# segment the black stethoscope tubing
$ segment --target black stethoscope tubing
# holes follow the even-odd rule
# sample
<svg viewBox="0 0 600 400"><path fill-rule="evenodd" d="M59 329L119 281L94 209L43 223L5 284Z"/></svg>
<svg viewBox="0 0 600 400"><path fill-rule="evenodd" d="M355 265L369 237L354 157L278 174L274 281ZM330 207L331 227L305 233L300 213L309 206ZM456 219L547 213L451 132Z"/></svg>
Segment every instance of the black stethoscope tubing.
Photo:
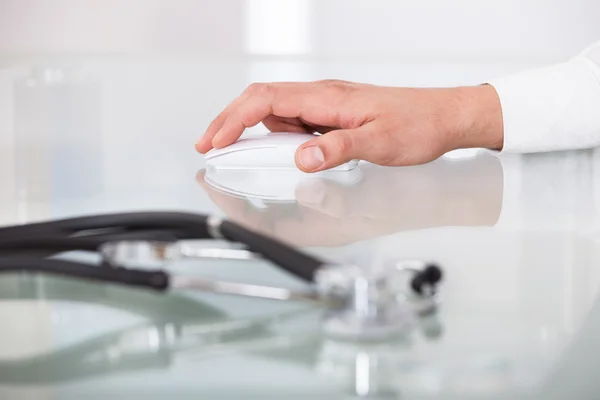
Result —
<svg viewBox="0 0 600 400"><path fill-rule="evenodd" d="M308 282L313 282L315 273L327 263L276 240L251 231L230 221L217 219L218 225L211 224L211 216L198 214L173 212L139 212L88 216L0 228L0 272L29 272L53 274L142 287L162 291L169 287L170 275L166 271L158 269L139 269L114 266L110 268L95 268L87 263L30 255L44 251L46 255L78 250L89 251L97 251L104 243L128 240L161 241L173 242L182 239L221 239L233 242L238 242L297 277Z"/></svg>

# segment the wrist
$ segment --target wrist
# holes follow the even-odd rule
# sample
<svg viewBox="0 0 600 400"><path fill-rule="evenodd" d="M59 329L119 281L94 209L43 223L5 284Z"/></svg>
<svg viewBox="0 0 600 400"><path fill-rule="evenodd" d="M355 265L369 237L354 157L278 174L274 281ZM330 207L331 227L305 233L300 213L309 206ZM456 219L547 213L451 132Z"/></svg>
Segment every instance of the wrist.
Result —
<svg viewBox="0 0 600 400"><path fill-rule="evenodd" d="M459 87L450 89L454 99L451 103L455 105L449 111L453 114L448 118L451 120L449 132L451 149L470 148L484 148L492 150L501 150L503 146L503 120L500 100L493 86L487 84L479 86Z"/></svg>

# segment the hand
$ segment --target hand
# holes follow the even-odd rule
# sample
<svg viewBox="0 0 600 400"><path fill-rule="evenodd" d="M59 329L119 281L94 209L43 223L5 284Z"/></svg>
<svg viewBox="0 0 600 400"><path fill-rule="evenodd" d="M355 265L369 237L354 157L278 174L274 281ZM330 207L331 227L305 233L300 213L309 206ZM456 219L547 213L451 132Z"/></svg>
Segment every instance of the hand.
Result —
<svg viewBox="0 0 600 400"><path fill-rule="evenodd" d="M494 87L487 85L467 87L435 89L395 88L353 83L333 80L308 83L272 83L251 85L210 124L205 134L196 144L196 149L202 153L227 146L236 141L247 127L252 127L262 122L270 131L320 133L324 134L299 146L295 158L298 168L306 172L314 172L334 167L354 159L366 160L379 165L399 166L427 163L454 149L475 147L501 149L503 140L501 107Z"/></svg>

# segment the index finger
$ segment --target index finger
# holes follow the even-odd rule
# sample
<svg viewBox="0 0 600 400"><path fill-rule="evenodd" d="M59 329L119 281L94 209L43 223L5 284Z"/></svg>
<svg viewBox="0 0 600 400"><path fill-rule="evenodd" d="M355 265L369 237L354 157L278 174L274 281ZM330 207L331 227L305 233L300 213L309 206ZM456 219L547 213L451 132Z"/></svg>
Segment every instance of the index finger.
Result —
<svg viewBox="0 0 600 400"><path fill-rule="evenodd" d="M288 118L299 118L311 124L332 127L341 127L342 123L339 111L346 97L344 92L333 85L318 82L308 83L300 82L296 83L273 83L260 85L253 95L246 98L231 109L223 124L212 140L212 145L216 148L221 148L229 145L239 138L246 128L257 125L270 115Z"/></svg>
<svg viewBox="0 0 600 400"><path fill-rule="evenodd" d="M259 86L259 84L251 84L235 99L210 123L204 134L196 143L196 147L197 151L204 153L208 152L212 147L212 141L214 137L219 130L220 129L233 108L234 110L238 104L242 102L247 98L250 97Z"/></svg>

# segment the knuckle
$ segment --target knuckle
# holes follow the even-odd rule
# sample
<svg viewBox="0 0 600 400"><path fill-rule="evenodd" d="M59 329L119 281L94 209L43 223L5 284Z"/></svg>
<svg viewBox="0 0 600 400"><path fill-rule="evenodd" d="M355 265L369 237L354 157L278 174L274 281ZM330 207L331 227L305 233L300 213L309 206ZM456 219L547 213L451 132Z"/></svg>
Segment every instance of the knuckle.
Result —
<svg viewBox="0 0 600 400"><path fill-rule="evenodd" d="M246 127L248 127L252 124L252 120L251 115L250 115L247 113L243 114L239 114L238 116L238 119L241 123L243 125Z"/></svg>
<svg viewBox="0 0 600 400"><path fill-rule="evenodd" d="M261 90L261 89L264 85L263 83L255 82L251 84L246 88L245 93L252 94L254 94Z"/></svg>
<svg viewBox="0 0 600 400"><path fill-rule="evenodd" d="M349 82L341 80L333 79L328 79L321 81L321 84L325 86L326 88L339 92L346 92L352 89L352 84Z"/></svg>
<svg viewBox="0 0 600 400"><path fill-rule="evenodd" d="M319 82L327 86L342 86L347 84L347 82L342 80L336 79L324 79Z"/></svg>
<svg viewBox="0 0 600 400"><path fill-rule="evenodd" d="M253 114L255 114L255 105L251 103L247 104L240 108L236 111L232 120L237 121L237 123L241 123L243 126L247 127L251 126L253 118Z"/></svg>
<svg viewBox="0 0 600 400"><path fill-rule="evenodd" d="M333 141L334 141L334 145L338 152L342 155L348 155L353 151L354 147L354 141L352 135L347 131L343 130L335 133L332 137Z"/></svg>
<svg viewBox="0 0 600 400"><path fill-rule="evenodd" d="M258 89L257 93L263 95L268 94L273 92L275 88L275 85L272 83L265 83Z"/></svg>

